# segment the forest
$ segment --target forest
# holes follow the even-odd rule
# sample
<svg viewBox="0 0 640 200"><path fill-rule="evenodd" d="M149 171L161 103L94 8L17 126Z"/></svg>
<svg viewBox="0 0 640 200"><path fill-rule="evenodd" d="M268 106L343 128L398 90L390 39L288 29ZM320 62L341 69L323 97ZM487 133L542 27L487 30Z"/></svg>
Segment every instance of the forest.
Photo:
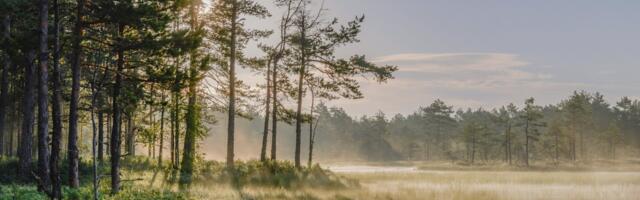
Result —
<svg viewBox="0 0 640 200"><path fill-rule="evenodd" d="M332 169L331 163L374 163L385 165L417 165L419 169L431 169L432 165L478 169L486 166L511 170L585 170L603 166L617 170L634 170L640 156L640 101L625 96L617 102L607 102L602 94L577 90L557 104L539 105L533 97L496 108L455 108L440 100L426 102L413 113L390 116L381 111L372 116L355 116L331 103L336 100L352 100L366 98L361 86L363 80L383 84L394 80L394 74L401 66L378 64L362 53L344 57L336 52L360 42L360 34L367 21L364 13L353 13L350 19L334 18L322 2L307 0L211 0L1 0L0 5L2 23L0 45L0 199L421 199L396 193L380 194L363 190L369 177L345 174ZM267 30L251 26L247 19L277 21L277 25ZM636 174L624 180L635 186ZM465 194L453 199L470 199L474 194ZM260 50L256 57L251 49ZM618 165L632 168L617 169Z"/></svg>

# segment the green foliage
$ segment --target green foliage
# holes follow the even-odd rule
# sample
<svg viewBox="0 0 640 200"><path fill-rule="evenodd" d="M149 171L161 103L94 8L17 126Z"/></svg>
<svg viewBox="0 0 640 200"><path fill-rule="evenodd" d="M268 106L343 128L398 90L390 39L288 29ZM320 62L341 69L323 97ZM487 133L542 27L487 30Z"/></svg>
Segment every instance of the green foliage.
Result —
<svg viewBox="0 0 640 200"><path fill-rule="evenodd" d="M116 195L108 195L109 190L105 187L101 187L100 192L100 199L109 200L117 200L121 199L134 200L181 200L192 199L186 193L170 191L171 190L152 189L141 187L124 187L122 191ZM38 191L37 187L29 185L28 186L20 185L0 185L0 200L12 200L16 199L25 200L45 200L50 199L43 193ZM92 199L93 197L92 188L87 186L76 189L65 187L63 189L63 199Z"/></svg>
<svg viewBox="0 0 640 200"><path fill-rule="evenodd" d="M323 169L318 165L308 168L296 169L292 162L286 161L267 161L263 162L254 160L243 162L239 161L235 163L233 169L228 168L222 163L211 161L206 161L201 164L198 170L193 177L193 183L213 181L218 182L229 183L238 187L247 186L255 186L285 188L301 188L305 187L320 188L344 188L348 186L352 186L356 184L352 181L347 180Z"/></svg>

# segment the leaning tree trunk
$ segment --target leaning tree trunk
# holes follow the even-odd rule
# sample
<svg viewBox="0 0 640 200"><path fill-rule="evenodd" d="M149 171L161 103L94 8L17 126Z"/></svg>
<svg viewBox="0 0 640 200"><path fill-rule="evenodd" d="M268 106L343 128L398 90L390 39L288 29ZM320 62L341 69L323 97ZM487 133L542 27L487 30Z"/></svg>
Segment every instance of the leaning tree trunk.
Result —
<svg viewBox="0 0 640 200"><path fill-rule="evenodd" d="M77 145L78 139L78 113L80 86L80 69L82 52L82 48L81 44L83 35L83 22L82 22L84 11L84 6L85 0L78 0L76 22L74 30L73 52L72 65L72 90L70 106L69 119L68 151L69 173L69 185L73 188L79 187L79 150Z"/></svg>
<svg viewBox="0 0 640 200"><path fill-rule="evenodd" d="M22 132L21 136L18 157L19 155L19 164L18 171L20 177L26 180L31 176L32 147L33 139L34 109L34 89L35 63L35 51L32 50L27 53L27 60L25 68L25 78L23 101L23 113Z"/></svg>
<svg viewBox="0 0 640 200"><path fill-rule="evenodd" d="M268 140L269 127L270 105L270 99L271 94L270 87L271 83L270 82L271 65L267 63L267 69L266 76L267 78L266 83L267 81L266 88L266 93L265 112L265 116L263 134L261 149L260 160L264 162L267 158L266 159L266 155Z"/></svg>
<svg viewBox="0 0 640 200"><path fill-rule="evenodd" d="M48 17L49 5L48 0L39 0L39 44L38 91L37 89L38 97L38 142L38 172L40 188L50 194L51 180L50 182L49 149L49 129L48 125L49 119L48 105L49 79L48 61L49 57L48 44Z"/></svg>
<svg viewBox="0 0 640 200"><path fill-rule="evenodd" d="M61 147L62 129L62 109L61 105L62 101L62 96L61 75L59 63L60 57L60 22L59 5L58 0L54 0L54 32L53 67L53 84L52 113L52 123L53 128L52 133L50 167L52 186L52 193L53 199L62 199L61 185L61 181L59 165Z"/></svg>

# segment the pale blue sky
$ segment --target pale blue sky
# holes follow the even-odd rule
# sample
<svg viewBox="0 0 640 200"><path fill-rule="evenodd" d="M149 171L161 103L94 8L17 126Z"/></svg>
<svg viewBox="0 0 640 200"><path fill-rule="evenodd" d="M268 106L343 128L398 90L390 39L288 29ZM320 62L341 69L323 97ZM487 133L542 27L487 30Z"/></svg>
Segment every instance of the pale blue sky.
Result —
<svg viewBox="0 0 640 200"><path fill-rule="evenodd" d="M362 82L365 99L352 101L338 101L331 104L341 106L353 115L372 114L380 110L390 114L412 112L438 98L458 107L480 107L491 108L511 102L521 104L524 99L531 96L536 97L541 104L557 103L575 90L600 91L612 102L622 96L640 97L640 81L637 77L640 71L640 1L564 0L485 0L479 1L439 0L325 0L328 16L335 16L344 21L352 19L356 15L365 14L366 18L361 37L362 42L340 49L339 55L363 54L380 63L398 65L400 70L395 79L384 85ZM264 28L276 26L275 20L252 20L248 24ZM263 5L269 5L272 1L262 0Z"/></svg>

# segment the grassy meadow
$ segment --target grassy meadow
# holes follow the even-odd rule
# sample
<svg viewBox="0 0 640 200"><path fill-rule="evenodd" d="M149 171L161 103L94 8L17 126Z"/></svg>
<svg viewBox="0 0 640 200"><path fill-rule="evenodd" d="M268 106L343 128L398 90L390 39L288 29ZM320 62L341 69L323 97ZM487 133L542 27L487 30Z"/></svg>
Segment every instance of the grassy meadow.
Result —
<svg viewBox="0 0 640 200"><path fill-rule="evenodd" d="M127 160L123 174L123 191L116 196L109 195L109 180L104 178L100 185L101 199L239 199L253 200L300 199L305 200L330 199L443 199L448 200L541 199L624 199L637 199L640 195L640 172L632 165L602 168L578 166L536 167L528 169L504 165L465 165L446 163L378 163L332 164L325 167L317 166L298 171L288 162L267 163L263 164L257 161L239 162L235 171L231 172L225 169L223 163L213 162L202 162L190 185L182 186L177 183L176 173L164 168L157 167L155 163L142 158L132 160ZM7 175L3 175L5 181L0 184L0 199L46 199L45 195L38 192L35 186L6 182ZM92 194L89 177L85 177L83 187L77 190L65 189L65 198L90 199Z"/></svg>

